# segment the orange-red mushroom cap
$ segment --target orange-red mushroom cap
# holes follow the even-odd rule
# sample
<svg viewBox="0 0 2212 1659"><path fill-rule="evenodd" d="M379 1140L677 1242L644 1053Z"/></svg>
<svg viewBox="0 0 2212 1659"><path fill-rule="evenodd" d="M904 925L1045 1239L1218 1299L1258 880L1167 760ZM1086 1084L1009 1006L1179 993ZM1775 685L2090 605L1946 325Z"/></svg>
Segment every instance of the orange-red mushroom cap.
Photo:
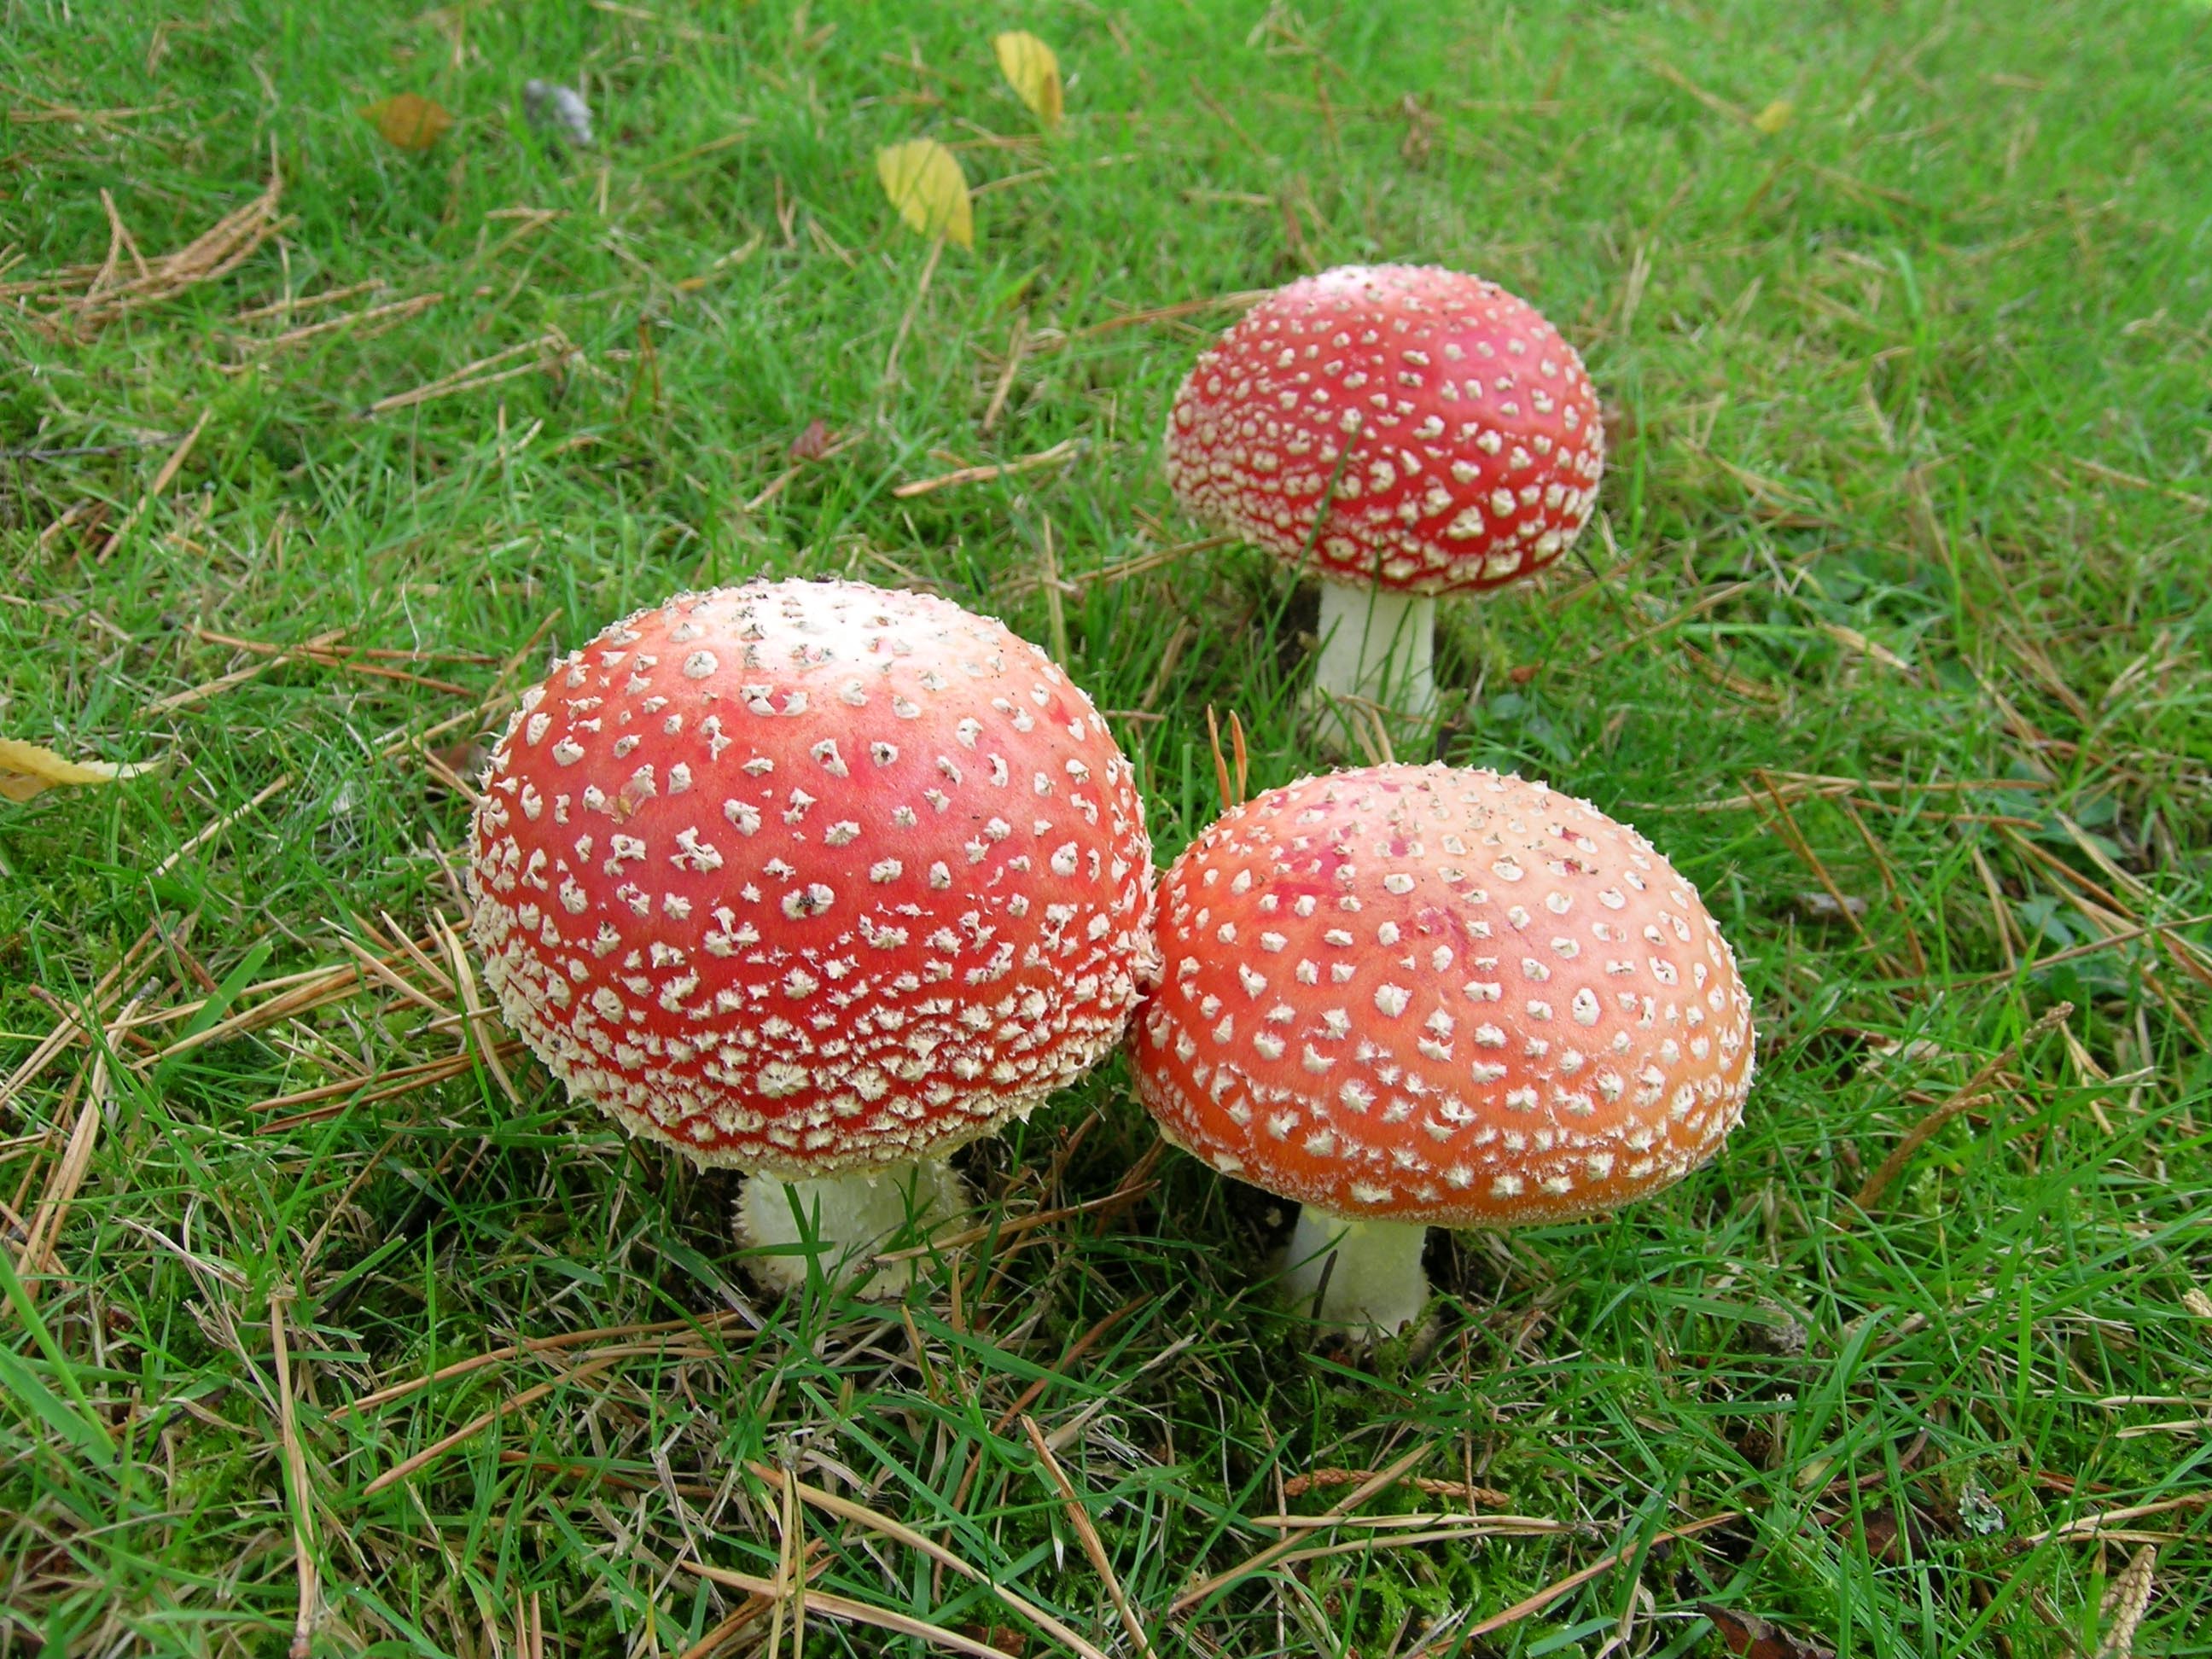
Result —
<svg viewBox="0 0 2212 1659"><path fill-rule="evenodd" d="M1341 267L1292 283L1261 302L1201 356L1177 393L1168 425L1165 457L1170 483L1191 511L1292 561L1311 541L1317 574L1428 595L1494 586L1539 571L1562 554L1590 516L1603 466L1603 434L1596 395L1578 355L1534 307L1491 282L1437 267Z"/></svg>
<svg viewBox="0 0 2212 1659"><path fill-rule="evenodd" d="M1511 775L1438 766L1387 765L1304 780L1231 810L1192 844L1164 878L1154 917L1164 977L1139 1015L1133 1051L1139 1095L1173 1139L1221 1170L1286 1198L1346 1217L1455 1226L1519 1224L1608 1210L1677 1179L1709 1157L1739 1118L1753 1067L1750 1004L1730 951L1692 889L1643 837L1581 801Z"/></svg>
<svg viewBox="0 0 2212 1659"><path fill-rule="evenodd" d="M474 937L507 1021L578 1097L698 1158L795 1178L938 1155L1030 1108L1112 1050L1133 1006L1152 871L1132 769L1087 696L1036 647L942 599L840 582L781 581L681 596L612 625L533 690L494 752L474 830Z"/></svg>

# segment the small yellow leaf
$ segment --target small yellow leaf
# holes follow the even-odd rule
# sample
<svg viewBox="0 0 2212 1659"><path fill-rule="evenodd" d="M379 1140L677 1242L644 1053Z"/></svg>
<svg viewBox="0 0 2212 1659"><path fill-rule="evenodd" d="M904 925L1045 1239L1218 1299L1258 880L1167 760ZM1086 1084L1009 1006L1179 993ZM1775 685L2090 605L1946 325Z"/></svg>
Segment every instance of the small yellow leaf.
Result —
<svg viewBox="0 0 2212 1659"><path fill-rule="evenodd" d="M878 173L888 197L908 226L926 235L940 235L966 249L974 246L973 211L969 185L957 158L935 139L916 139L877 151Z"/></svg>
<svg viewBox="0 0 2212 1659"><path fill-rule="evenodd" d="M398 149L412 151L428 150L453 123L453 115L435 101L412 92L398 94L359 112L374 124L381 137Z"/></svg>
<svg viewBox="0 0 2212 1659"><path fill-rule="evenodd" d="M106 763L74 763L44 746L0 738L0 799L23 803L52 786L101 784L124 780L152 769L144 765L119 766Z"/></svg>
<svg viewBox="0 0 2212 1659"><path fill-rule="evenodd" d="M1008 83L1048 130L1059 126L1063 116L1062 87L1056 57L1049 46L1034 34L1024 30L996 34L994 43L998 62Z"/></svg>
<svg viewBox="0 0 2212 1659"><path fill-rule="evenodd" d="M1753 118L1753 125L1760 133L1771 136L1779 132L1790 125L1794 116L1794 104L1791 100L1778 99L1771 102Z"/></svg>

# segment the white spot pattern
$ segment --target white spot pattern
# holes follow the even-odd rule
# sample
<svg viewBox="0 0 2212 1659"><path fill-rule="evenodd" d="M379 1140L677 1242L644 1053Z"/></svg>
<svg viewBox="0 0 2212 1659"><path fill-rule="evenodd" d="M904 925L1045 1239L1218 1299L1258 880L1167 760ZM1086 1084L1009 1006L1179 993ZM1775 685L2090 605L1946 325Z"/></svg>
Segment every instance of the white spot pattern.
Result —
<svg viewBox="0 0 2212 1659"><path fill-rule="evenodd" d="M1538 571L1564 553L1590 516L1603 464L1603 428L1595 393L1578 356L1536 310L1490 282L1431 266L1341 267L1295 282L1263 301L1200 357L1176 397L1166 434L1165 466L1175 493L1196 514L1292 560L1307 553L1328 574L1429 594L1496 586ZM1328 514L1316 538L1313 520L1326 503Z"/></svg>
<svg viewBox="0 0 2212 1659"><path fill-rule="evenodd" d="M1636 831L1542 784L1482 771L1393 764L1307 780L1264 794L1227 814L1195 841L1164 878L1155 912L1158 987L1139 1012L1133 1050L1139 1094L1176 1141L1282 1196L1330 1211L1455 1225L1501 1225L1606 1210L1676 1179L1710 1156L1740 1115L1753 1066L1750 1003L1732 956L1694 892ZM1643 946L1633 959L1558 951L1516 933L1536 913L1591 915L1607 893L1621 899L1609 929L1632 928ZM1329 976L1260 977L1264 963L1329 960ZM1251 1008L1267 989L1265 1027L1220 1018L1224 1004ZM1512 869L1511 887L1495 890L1465 879L1466 869ZM1257 936L1266 952L1246 958L1223 940ZM1331 920L1357 911L1358 937Z"/></svg>
<svg viewBox="0 0 2212 1659"><path fill-rule="evenodd" d="M938 1154L1030 1108L1111 1051L1136 1000L1152 878L1150 848L1130 768L1085 695L1033 645L942 599L841 582L786 581L684 595L629 618L560 663L496 746L473 834L473 939L507 1020L579 1098L701 1160L797 1176ZM1042 798L1012 780L1057 779Z"/></svg>

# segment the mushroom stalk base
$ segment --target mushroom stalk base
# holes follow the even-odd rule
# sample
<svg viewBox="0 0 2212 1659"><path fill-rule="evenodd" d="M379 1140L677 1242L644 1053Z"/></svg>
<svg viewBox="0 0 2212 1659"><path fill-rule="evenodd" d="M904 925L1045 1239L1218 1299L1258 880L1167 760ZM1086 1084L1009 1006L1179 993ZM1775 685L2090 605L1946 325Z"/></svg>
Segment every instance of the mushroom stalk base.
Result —
<svg viewBox="0 0 2212 1659"><path fill-rule="evenodd" d="M823 1278L863 1297L878 1299L899 1297L928 1268L927 1256L875 1266L872 1259L881 1250L926 1241L939 1224L964 1209L969 1199L965 1184L945 1160L935 1159L835 1176L787 1181L762 1173L747 1177L737 1206L738 1242L749 1247L803 1247L752 1255L747 1265L757 1278L773 1289L795 1291L808 1283L811 1263L818 1263Z"/></svg>
<svg viewBox="0 0 2212 1659"><path fill-rule="evenodd" d="M1348 703L1373 704L1394 718L1385 723L1432 720L1437 706L1432 663L1436 598L1323 580L1317 630L1321 642L1313 688L1325 738L1345 748L1355 747L1359 715Z"/></svg>
<svg viewBox="0 0 2212 1659"><path fill-rule="evenodd" d="M1416 1321L1427 1302L1429 1286L1421 1261L1427 1229L1420 1224L1347 1218L1309 1206L1303 1207L1286 1255L1285 1293L1295 1310L1313 1315L1323 1325L1346 1328L1370 1338L1389 1335Z"/></svg>

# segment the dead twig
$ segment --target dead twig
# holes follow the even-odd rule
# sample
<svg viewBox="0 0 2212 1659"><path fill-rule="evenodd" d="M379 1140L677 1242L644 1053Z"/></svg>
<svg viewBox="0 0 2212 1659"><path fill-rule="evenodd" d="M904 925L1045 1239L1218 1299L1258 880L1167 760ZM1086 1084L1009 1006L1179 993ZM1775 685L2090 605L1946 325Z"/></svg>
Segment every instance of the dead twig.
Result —
<svg viewBox="0 0 2212 1659"><path fill-rule="evenodd" d="M519 376L554 368L576 354L576 347L557 330L549 330L544 335L471 362L435 380L379 399L364 410L364 417L373 417L453 395L482 390Z"/></svg>
<svg viewBox="0 0 2212 1659"><path fill-rule="evenodd" d="M726 1313L702 1319L680 1319L597 1328L522 1340L463 1360L453 1362L429 1374L391 1385L337 1407L332 1417L363 1413L447 1381L523 1356L556 1352L599 1342L622 1342L640 1337L687 1331L702 1337L718 1334L741 1322L739 1315Z"/></svg>
<svg viewBox="0 0 2212 1659"><path fill-rule="evenodd" d="M746 1467L760 1479L780 1490L793 1488L799 1501L895 1540L963 1577L986 1586L1004 1605L1083 1659L1108 1659L1103 1651L1060 1620L1014 1592L998 1584L960 1557L929 1538L866 1506L805 1483L769 1465L754 1462Z"/></svg>
<svg viewBox="0 0 2212 1659"><path fill-rule="evenodd" d="M477 1054L480 1054L509 1103L520 1109L524 1103L500 1055L500 1039L477 991L476 978L467 951L454 928L440 917L433 922L447 948Z"/></svg>
<svg viewBox="0 0 2212 1659"><path fill-rule="evenodd" d="M120 543L131 533L155 501L164 494L191 453L209 422L212 411L203 410L195 424L172 452L143 495L121 523L110 533L95 556L94 563L103 567Z"/></svg>
<svg viewBox="0 0 2212 1659"><path fill-rule="evenodd" d="M1221 1590L1277 1564L1297 1547L1297 1540L1294 1538L1273 1541L1234 1567L1196 1583L1176 1597L1168 1609L1170 1617L1179 1616L1203 1603ZM1376 1494L1389 1488L1434 1450L1435 1441L1424 1441L1360 1484L1323 1512L1331 1516L1346 1515Z"/></svg>
<svg viewBox="0 0 2212 1659"><path fill-rule="evenodd" d="M1456 1645L1494 1632L1530 1616L1581 1584L1596 1577L1621 1562L1642 1555L1647 1546L1633 1542L1610 1552L1589 1565L1563 1578L1485 1620L1452 1634L1449 1644ZM1730 1510L1655 1534L1650 1541L1650 1547L1698 1534L1741 1518L1739 1511ZM1431 1647L1407 1658L1423 1659L1444 1649Z"/></svg>
<svg viewBox="0 0 2212 1659"><path fill-rule="evenodd" d="M1425 1477L1403 1477L1401 1483L1432 1497L1454 1497L1471 1504L1506 1505L1513 1501L1510 1495L1496 1490L1462 1482ZM1372 1479L1376 1471L1364 1468L1327 1468L1300 1474L1284 1483L1281 1494L1285 1500L1296 1498L1311 1491L1358 1484Z"/></svg>
<svg viewBox="0 0 2212 1659"><path fill-rule="evenodd" d="M2212 1507L2212 1493L2190 1493L2163 1500L2086 1515L2050 1528L2021 1537L2012 1547L2023 1551L2048 1541L2061 1540L2088 1541L2106 1534L2122 1523L2179 1510Z"/></svg>
<svg viewBox="0 0 2212 1659"><path fill-rule="evenodd" d="M163 859L154 869L154 876L163 876L186 858L244 817L253 812L279 793L290 787L295 780L289 772L282 774L241 805L214 820Z"/></svg>
<svg viewBox="0 0 2212 1659"><path fill-rule="evenodd" d="M934 1239L929 1243L881 1253L873 1259L879 1264L889 1264L963 1248L994 1237L1000 1240L1080 1215L1119 1210L1152 1190L1154 1182L1146 1182L1079 1203L1008 1219L996 1219Z"/></svg>
<svg viewBox="0 0 2212 1659"><path fill-rule="evenodd" d="M319 1579L314 1555L314 1518L303 1449L299 1437L292 1382L285 1306L292 1292L287 1285L270 1294L270 1309L272 1353L279 1409L279 1427L290 1495L299 1601L289 1659L310 1659L313 1631L319 1603Z"/></svg>
<svg viewBox="0 0 2212 1659"><path fill-rule="evenodd" d="M888 354L881 380L883 386L887 387L897 384L899 359L918 313L927 296L939 261L945 238L941 234L933 240L911 300L898 325Z"/></svg>
<svg viewBox="0 0 2212 1659"><path fill-rule="evenodd" d="M313 656L341 640L346 629L327 630L295 647L271 647L259 661L165 697L148 705L144 712L149 714L167 714L188 707L250 681L296 658Z"/></svg>
<svg viewBox="0 0 2212 1659"><path fill-rule="evenodd" d="M1999 1073L2033 1041L2069 1018L2074 1011L2072 1003L2063 1001L2052 1006L2010 1043L1977 1070L1966 1082L1908 1131L1856 1194L1852 1203L1863 1214L1905 1168L1913 1155L1949 1121L1996 1097L1990 1085Z"/></svg>
<svg viewBox="0 0 2212 1659"><path fill-rule="evenodd" d="M365 331L361 337L367 339L441 303L447 296L443 293L431 292L367 307L361 311L293 327L274 336L240 342L244 362L222 366L224 373L234 374L246 373L277 353L340 331ZM386 326L371 329L367 325L380 323Z"/></svg>
<svg viewBox="0 0 2212 1659"><path fill-rule="evenodd" d="M1069 1480L1034 1419L1024 1414L1021 1425L1039 1459L1044 1473L1060 1497L1064 1514L1075 1531L1088 1559L1103 1583L1131 1642L1143 1659L1154 1659L1155 1652L1151 1638L1114 1569L1103 1541Z"/></svg>
<svg viewBox="0 0 2212 1659"><path fill-rule="evenodd" d="M228 274L252 256L278 228L283 179L275 168L272 151L270 182L262 194L222 217L185 246L149 261L143 258L110 201L111 241L108 253L100 264L65 267L28 286L31 290L46 292L79 282L88 283L84 291L39 319L42 325L56 333L73 332L81 337L130 313L169 301L195 287ZM137 274L125 280L114 280L118 253L129 250Z"/></svg>
<svg viewBox="0 0 2212 1659"><path fill-rule="evenodd" d="M905 1613L817 1589L809 1589L806 1601L810 1610L839 1620L892 1632L979 1659L1018 1659L1005 1650ZM788 1588L771 1579L688 1561L675 1564L682 1570L714 1583L776 1602L788 1595Z"/></svg>
<svg viewBox="0 0 2212 1659"><path fill-rule="evenodd" d="M981 434L988 435L996 424L1007 400L1026 351L1029 341L1029 313L1024 310L1017 316L1003 365L979 428Z"/></svg>
<svg viewBox="0 0 2212 1659"><path fill-rule="evenodd" d="M64 1156L31 1219L25 1244L17 1261L16 1273L30 1292L32 1276L43 1273L53 1259L61 1231L88 1169L112 1092L109 1054L143 1000L134 997L106 1030L92 1062L90 1079L82 1095Z"/></svg>
<svg viewBox="0 0 2212 1659"><path fill-rule="evenodd" d="M890 494L896 499L910 499L947 488L1005 478L1062 464L1075 459L1086 447L1085 440L1072 437L1045 450L1003 463L963 467L933 477L910 481L894 488Z"/></svg>
<svg viewBox="0 0 2212 1659"><path fill-rule="evenodd" d="M514 1395L373 1479L362 1490L364 1497L373 1496L403 1480L509 1414L544 1398L566 1384L586 1381L614 1363L617 1355L600 1355L592 1358L558 1376Z"/></svg>
<svg viewBox="0 0 2212 1659"><path fill-rule="evenodd" d="M1246 290L1199 300L1188 301L1127 313L1083 327L1065 337L1066 341L1097 337L1121 329L1179 319L1217 310L1247 309L1269 295L1273 290Z"/></svg>
<svg viewBox="0 0 2212 1659"><path fill-rule="evenodd" d="M740 1633L769 1614L780 1603L776 1597L763 1595L750 1595L740 1605L684 1652L680 1659L707 1659ZM802 1553L802 1565L810 1565L826 1547L826 1540L809 1539Z"/></svg>
<svg viewBox="0 0 2212 1659"><path fill-rule="evenodd" d="M2201 513L2212 513L2212 499L2116 469L2086 459L2075 458L2072 464L2078 469L2100 479L2130 488L2166 495Z"/></svg>

